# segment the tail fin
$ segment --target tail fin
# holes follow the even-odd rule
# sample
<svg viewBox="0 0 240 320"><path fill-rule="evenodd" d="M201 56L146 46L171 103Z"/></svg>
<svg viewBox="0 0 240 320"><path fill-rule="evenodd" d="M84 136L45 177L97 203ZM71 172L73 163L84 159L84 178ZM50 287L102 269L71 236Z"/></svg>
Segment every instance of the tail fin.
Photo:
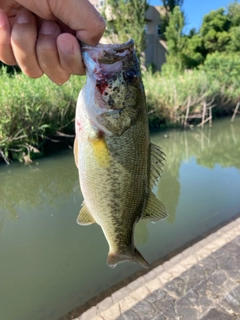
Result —
<svg viewBox="0 0 240 320"><path fill-rule="evenodd" d="M145 268L149 268L150 266L149 264L144 258L139 251L135 248L133 252L130 251L128 252L119 253L109 252L108 256L107 263L111 268L115 268L118 263L122 263L127 261L132 262L134 262L140 265Z"/></svg>

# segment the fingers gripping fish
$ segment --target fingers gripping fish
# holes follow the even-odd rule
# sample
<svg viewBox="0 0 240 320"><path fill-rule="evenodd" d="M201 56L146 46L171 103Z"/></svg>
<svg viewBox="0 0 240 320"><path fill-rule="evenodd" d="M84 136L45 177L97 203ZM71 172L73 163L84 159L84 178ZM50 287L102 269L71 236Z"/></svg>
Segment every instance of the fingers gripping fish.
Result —
<svg viewBox="0 0 240 320"><path fill-rule="evenodd" d="M99 45L95 47L83 46L83 56L87 74L86 83L79 95L76 112L76 120L75 124L76 136L74 147L75 161L78 168L81 188L84 200L81 210L77 219L78 224L85 225L96 223L100 225L109 244L108 265L114 268L119 262L130 261L135 262L145 267L149 267L148 263L134 245L134 229L137 222L141 219L148 219L154 221L166 218L167 214L165 207L153 194L152 189L159 177L162 169L164 157L160 148L150 143L147 112L144 89L141 78L139 62L135 54L133 39L126 43L118 45Z"/></svg>

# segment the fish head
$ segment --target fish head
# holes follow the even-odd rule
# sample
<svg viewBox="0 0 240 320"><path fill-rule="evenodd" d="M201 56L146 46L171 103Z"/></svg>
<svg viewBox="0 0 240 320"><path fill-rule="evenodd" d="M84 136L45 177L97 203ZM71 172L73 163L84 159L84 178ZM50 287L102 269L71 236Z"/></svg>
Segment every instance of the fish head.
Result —
<svg viewBox="0 0 240 320"><path fill-rule="evenodd" d="M87 103L86 106L86 112L90 121L101 131L108 135L121 135L136 121L139 110L141 96L145 103L144 91L141 77L139 61L135 53L133 39L123 44L118 45L110 44L105 45L101 44L95 47L83 46L83 59L86 66L87 80L85 87Z"/></svg>

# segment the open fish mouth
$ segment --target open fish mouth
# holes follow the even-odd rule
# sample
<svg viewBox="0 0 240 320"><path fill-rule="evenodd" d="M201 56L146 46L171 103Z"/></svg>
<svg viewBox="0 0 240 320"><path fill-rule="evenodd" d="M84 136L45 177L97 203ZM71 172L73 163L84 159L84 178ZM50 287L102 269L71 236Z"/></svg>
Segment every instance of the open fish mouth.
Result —
<svg viewBox="0 0 240 320"><path fill-rule="evenodd" d="M121 44L99 44L94 47L83 44L82 47L83 60L85 65L86 65L87 71L89 75L95 75L96 79L101 78L106 75L116 72L120 72L129 65L129 64L134 52L134 41L131 39L125 43Z"/></svg>
<svg viewBox="0 0 240 320"><path fill-rule="evenodd" d="M106 46L109 50L111 49L116 52L120 52L130 48L134 46L134 41L135 40L131 39L126 42L122 44L103 44L99 43L96 47L90 46L81 42L81 46L83 50L83 51L87 49L96 48L102 48L102 47L106 48Z"/></svg>
<svg viewBox="0 0 240 320"><path fill-rule="evenodd" d="M118 61L122 61L125 57L128 54L133 52L134 48L134 41L131 39L125 43L121 44L99 44L95 47L90 46L83 44L81 44L82 49L83 53L87 52L95 62L97 62L105 64L112 64Z"/></svg>

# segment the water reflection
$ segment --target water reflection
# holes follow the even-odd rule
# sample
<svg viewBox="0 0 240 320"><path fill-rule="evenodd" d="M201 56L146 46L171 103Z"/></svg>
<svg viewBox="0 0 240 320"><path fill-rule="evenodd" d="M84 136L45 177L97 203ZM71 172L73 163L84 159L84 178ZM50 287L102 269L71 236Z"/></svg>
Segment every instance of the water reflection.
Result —
<svg viewBox="0 0 240 320"><path fill-rule="evenodd" d="M168 132L157 136L153 133L153 138L154 142L162 146L163 149L166 154L167 166L168 171L171 172L171 176L177 176L179 167L182 161L186 161L193 157L196 159L199 165L212 169L217 163L223 167L234 167L240 170L240 119L236 119L239 120L232 124L227 121L219 121L213 124L213 128L206 127L202 129L196 128L190 131L184 131L182 132L178 130ZM167 139L163 139L164 135L169 137Z"/></svg>
<svg viewBox="0 0 240 320"><path fill-rule="evenodd" d="M170 172L167 169L163 174L160 180L158 185L157 194L158 198L159 198L163 199L164 203L167 208L169 215L167 219L168 223L173 223L175 220L176 211L179 199L180 191L180 184L178 178L178 176L172 176Z"/></svg>
<svg viewBox="0 0 240 320"><path fill-rule="evenodd" d="M233 124L226 120L213 123L213 128L206 127L202 129L196 128L190 131L170 130L160 134L152 133L152 141L162 147L162 148L166 155L166 161L163 174L158 184L157 191L157 196L164 201L169 213L168 222L173 223L175 219L176 211L180 194L181 188L179 180L179 173L180 167L183 162L188 162L191 158L195 158L197 163L201 166L213 169L217 164L223 167L234 167L240 170L240 118Z"/></svg>
<svg viewBox="0 0 240 320"><path fill-rule="evenodd" d="M149 231L147 227L149 223L149 222L145 220L141 220L137 225L137 226L135 230L135 242L137 247L146 243L149 239Z"/></svg>
<svg viewBox="0 0 240 320"><path fill-rule="evenodd" d="M74 162L72 160L72 166L69 162L69 157L63 156L62 155L60 164L58 160L60 156L53 158L41 160L41 166L36 163L29 166L25 166L21 164L15 164L8 167L1 166L0 168L0 232L2 228L5 218L12 220L19 218L19 210L29 213L38 208L39 214L46 204L56 207L58 198L65 199L77 189L80 195L77 170L73 170L74 166ZM67 165L63 165L65 161Z"/></svg>

